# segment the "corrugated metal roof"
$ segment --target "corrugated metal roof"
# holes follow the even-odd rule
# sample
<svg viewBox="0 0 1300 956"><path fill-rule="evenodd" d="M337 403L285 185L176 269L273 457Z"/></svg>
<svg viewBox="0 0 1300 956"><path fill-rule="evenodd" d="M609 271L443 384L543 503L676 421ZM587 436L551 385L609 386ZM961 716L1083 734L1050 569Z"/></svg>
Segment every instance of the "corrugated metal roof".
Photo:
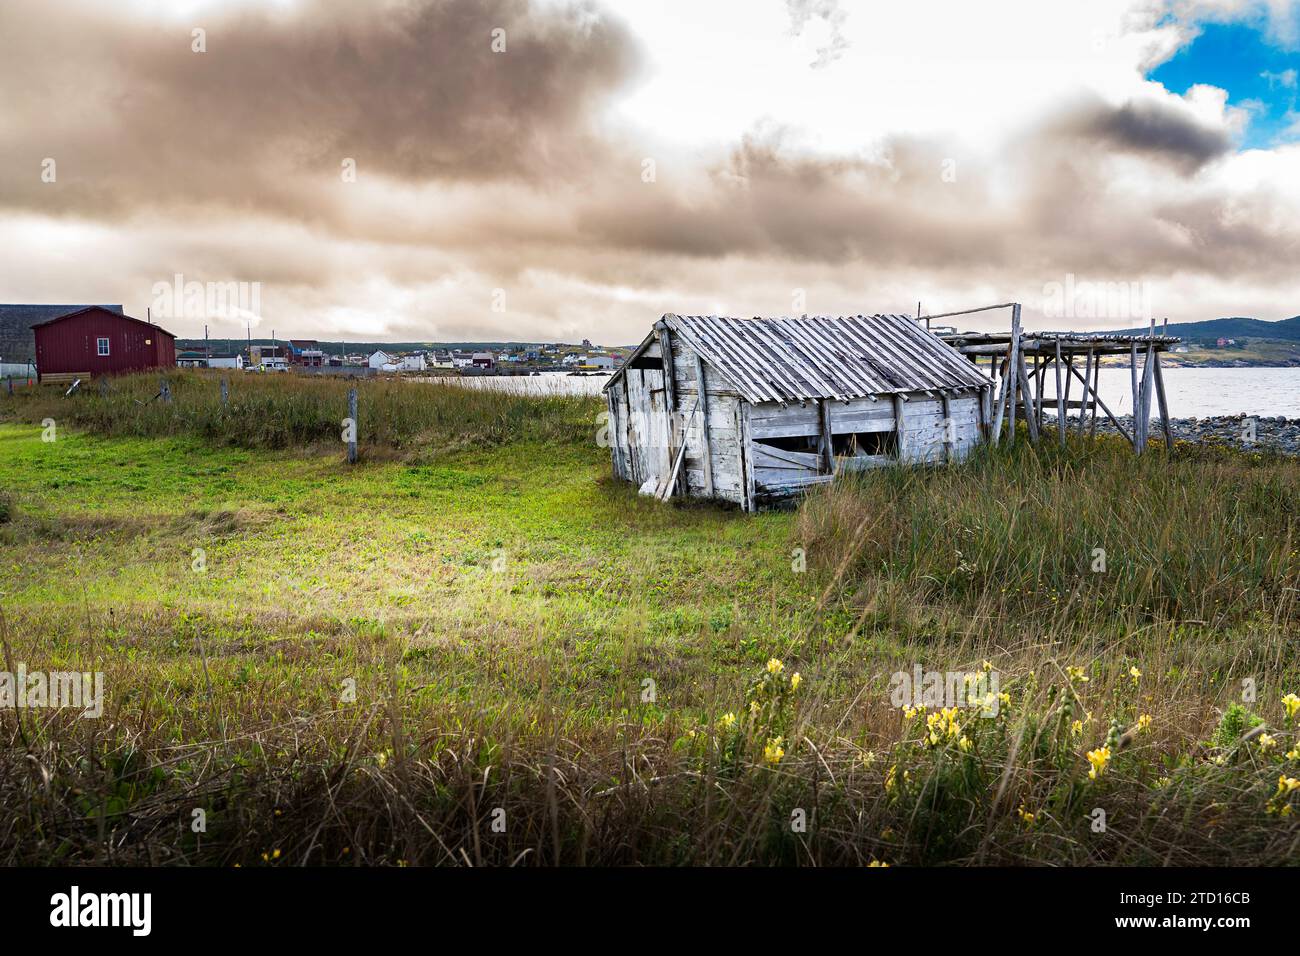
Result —
<svg viewBox="0 0 1300 956"><path fill-rule="evenodd" d="M882 394L983 387L991 381L965 357L905 315L741 319L715 316L681 316L669 314L662 321L752 402L790 402L821 398L844 400Z"/></svg>

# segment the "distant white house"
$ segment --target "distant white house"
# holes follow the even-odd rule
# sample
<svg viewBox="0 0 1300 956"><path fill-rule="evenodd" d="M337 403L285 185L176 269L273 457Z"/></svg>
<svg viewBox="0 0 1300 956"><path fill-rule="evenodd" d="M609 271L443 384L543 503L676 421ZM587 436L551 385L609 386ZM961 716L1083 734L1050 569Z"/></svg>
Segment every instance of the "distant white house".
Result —
<svg viewBox="0 0 1300 956"><path fill-rule="evenodd" d="M397 369L398 365L398 358L382 350L377 350L369 356L367 363L370 368L385 371L393 371Z"/></svg>
<svg viewBox="0 0 1300 956"><path fill-rule="evenodd" d="M240 353L224 354L219 353L209 356L207 364L209 368L225 368L242 370L245 366L244 358Z"/></svg>
<svg viewBox="0 0 1300 956"><path fill-rule="evenodd" d="M457 351L451 354L454 368L464 368L473 365L472 354L461 351Z"/></svg>
<svg viewBox="0 0 1300 956"><path fill-rule="evenodd" d="M400 366L400 371L424 371L428 368L425 353L420 352L409 354L401 357Z"/></svg>
<svg viewBox="0 0 1300 956"><path fill-rule="evenodd" d="M435 368L450 369L455 367L452 352L445 350L435 350L427 354L428 361L430 368Z"/></svg>
<svg viewBox="0 0 1300 956"><path fill-rule="evenodd" d="M568 353L562 358L561 363L564 365L574 365L581 364L585 359L574 353Z"/></svg>
<svg viewBox="0 0 1300 956"><path fill-rule="evenodd" d="M618 364L614 357L606 355L589 355L584 364L601 368L611 369L615 368Z"/></svg>

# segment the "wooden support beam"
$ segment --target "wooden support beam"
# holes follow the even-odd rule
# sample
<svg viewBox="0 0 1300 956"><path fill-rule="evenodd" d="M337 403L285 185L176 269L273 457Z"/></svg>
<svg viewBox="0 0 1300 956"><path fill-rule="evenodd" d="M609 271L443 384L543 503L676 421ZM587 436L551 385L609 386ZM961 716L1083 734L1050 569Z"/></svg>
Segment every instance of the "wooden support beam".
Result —
<svg viewBox="0 0 1300 956"><path fill-rule="evenodd" d="M832 409L827 399L819 399L818 404L818 409L822 457L821 470L827 474L834 476L836 468L833 444L831 415Z"/></svg>
<svg viewBox="0 0 1300 956"><path fill-rule="evenodd" d="M1097 405L1100 400L1099 395L1099 387L1100 369L1101 365L1100 356L1097 356L1094 366L1092 392L1093 398L1092 417L1090 425L1090 436L1095 438L1097 425Z"/></svg>
<svg viewBox="0 0 1300 956"><path fill-rule="evenodd" d="M1090 391L1090 383L1093 373L1093 351L1089 350L1086 356L1085 372L1083 379L1083 393L1077 430L1078 436L1082 437L1085 429ZM1095 417L1095 402L1093 408Z"/></svg>
<svg viewBox="0 0 1300 956"><path fill-rule="evenodd" d="M1162 422L1162 428L1165 438L1167 450L1172 453L1174 449L1174 440L1160 362L1158 352L1154 357L1154 379Z"/></svg>
<svg viewBox="0 0 1300 956"><path fill-rule="evenodd" d="M950 396L945 392L941 398L942 407L944 439L943 443L945 463L949 463L953 460L954 446L949 440L949 435L953 433L954 427L952 423L951 414Z"/></svg>
<svg viewBox="0 0 1300 956"><path fill-rule="evenodd" d="M696 379L699 409L701 420L701 441L702 447L701 460L706 496L710 498L716 497L712 466L712 454L709 424L709 412L704 365L698 353L693 352L694 360L694 371Z"/></svg>
<svg viewBox="0 0 1300 956"><path fill-rule="evenodd" d="M1065 428L1065 414L1064 393L1062 389L1062 383L1063 369L1060 343L1059 338L1056 342L1055 364L1056 368L1056 398L1058 421L1058 431L1060 435L1060 443L1063 449L1066 443Z"/></svg>
<svg viewBox="0 0 1300 956"><path fill-rule="evenodd" d="M1133 441L1135 449L1137 449L1139 411L1140 400L1137 364L1137 348L1136 341L1131 341L1130 345L1131 389L1131 403L1134 433Z"/></svg>
<svg viewBox="0 0 1300 956"><path fill-rule="evenodd" d="M1135 430L1139 433L1139 453L1144 452L1149 436L1149 431L1153 370L1153 353L1149 345L1144 364L1143 373L1140 388L1140 426L1135 426Z"/></svg>
<svg viewBox="0 0 1300 956"><path fill-rule="evenodd" d="M1009 383L1010 345L1007 346L1007 356L1002 362L997 384L997 394L994 401L995 408L991 438L994 446L1000 442L1002 427L1007 405L1007 391ZM994 355L993 360L994 364L998 365L998 358Z"/></svg>
<svg viewBox="0 0 1300 956"><path fill-rule="evenodd" d="M904 408L905 402L902 395L896 393L893 397L893 403L895 419L895 427L897 438L897 454L900 461L906 460L906 445L905 440L906 436L904 424Z"/></svg>
<svg viewBox="0 0 1300 956"><path fill-rule="evenodd" d="M1033 406L1023 350L1018 355L1018 373L1023 396L1026 403L1025 416L1029 438L1032 443L1037 443L1039 436L1039 432Z"/></svg>

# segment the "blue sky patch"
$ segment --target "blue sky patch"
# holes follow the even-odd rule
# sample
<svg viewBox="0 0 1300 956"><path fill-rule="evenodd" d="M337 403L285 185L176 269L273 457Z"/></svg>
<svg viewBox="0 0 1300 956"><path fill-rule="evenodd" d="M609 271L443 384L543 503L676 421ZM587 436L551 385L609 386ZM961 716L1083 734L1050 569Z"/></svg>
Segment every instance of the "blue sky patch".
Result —
<svg viewBox="0 0 1300 956"><path fill-rule="evenodd" d="M1245 148L1266 148L1285 142L1300 140L1297 106L1300 89L1300 54L1275 46L1258 27L1240 24L1208 24L1191 44L1149 74L1148 78L1159 82L1172 92L1183 94L1193 85L1206 84L1226 89L1230 105L1250 107L1252 118L1241 145Z"/></svg>

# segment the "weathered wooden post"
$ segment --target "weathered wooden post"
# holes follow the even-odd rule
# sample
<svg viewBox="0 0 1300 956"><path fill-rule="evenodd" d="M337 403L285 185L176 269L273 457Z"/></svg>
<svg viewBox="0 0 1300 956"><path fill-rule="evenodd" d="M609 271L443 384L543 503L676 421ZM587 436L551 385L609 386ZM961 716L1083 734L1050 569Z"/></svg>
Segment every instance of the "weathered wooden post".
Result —
<svg viewBox="0 0 1300 956"><path fill-rule="evenodd" d="M1055 341L1056 402L1057 408L1059 440L1062 448L1066 448L1066 418L1067 410L1062 379L1063 374L1061 344L1059 335L1057 335Z"/></svg>
<svg viewBox="0 0 1300 956"><path fill-rule="evenodd" d="M160 396L164 402L171 403L172 401L172 396L169 381L165 377L160 379Z"/></svg>
<svg viewBox="0 0 1300 956"><path fill-rule="evenodd" d="M8 393L11 397L14 393L13 378L12 375L7 378L8 386Z"/></svg>
<svg viewBox="0 0 1300 956"><path fill-rule="evenodd" d="M223 409L228 405L228 384L227 379L223 377L220 381L220 398Z"/></svg>
<svg viewBox="0 0 1300 956"><path fill-rule="evenodd" d="M354 387L349 389L348 398L348 410L349 422L348 461L351 465L357 462L357 428L358 412L357 391Z"/></svg>
<svg viewBox="0 0 1300 956"><path fill-rule="evenodd" d="M108 394L108 383L106 377L101 377L99 381L98 390L101 398L107 398Z"/></svg>

